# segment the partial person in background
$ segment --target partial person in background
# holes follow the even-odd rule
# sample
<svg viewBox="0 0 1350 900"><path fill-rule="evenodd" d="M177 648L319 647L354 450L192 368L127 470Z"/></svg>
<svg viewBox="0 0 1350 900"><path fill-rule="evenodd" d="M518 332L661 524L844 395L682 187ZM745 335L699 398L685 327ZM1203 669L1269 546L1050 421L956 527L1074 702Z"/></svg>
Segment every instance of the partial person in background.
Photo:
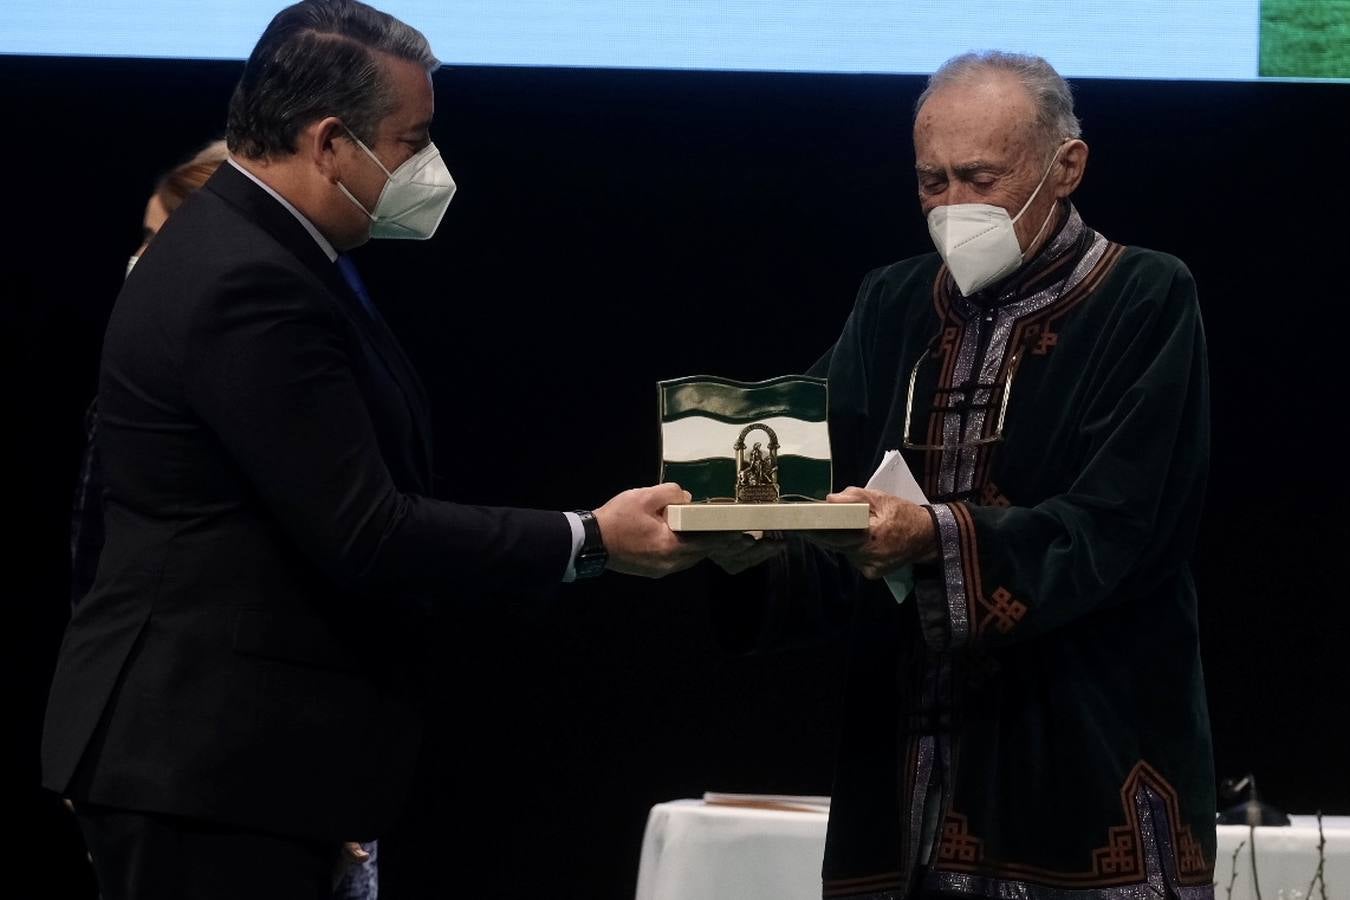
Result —
<svg viewBox="0 0 1350 900"><path fill-rule="evenodd" d="M161 178L147 204L143 218L142 242L129 260L127 270L128 276L166 220L190 195L203 186L228 157L226 142L222 138L207 145L186 162L172 169Z"/></svg>
<svg viewBox="0 0 1350 900"><path fill-rule="evenodd" d="M95 440L98 428L97 399L90 404L84 419L85 442L73 504L70 537L71 569L71 587L70 601L73 607L92 588L104 539L104 530L101 492L103 485L99 470ZM192 193L201 187L225 160L228 154L224 139L209 144L184 163L176 167L160 178L145 207L140 244L128 261L126 271L127 278L168 217Z"/></svg>
<svg viewBox="0 0 1350 900"><path fill-rule="evenodd" d="M70 543L71 551L71 603L73 607L92 588L104 539L102 480L99 473L96 439L99 418L96 399L90 405L84 417L85 442L72 512ZM212 142L160 178L144 209L140 244L128 260L125 276L129 278L137 263L168 218L190 195L204 185L229 155L225 139ZM333 900L374 900L378 895L378 842L345 842Z"/></svg>

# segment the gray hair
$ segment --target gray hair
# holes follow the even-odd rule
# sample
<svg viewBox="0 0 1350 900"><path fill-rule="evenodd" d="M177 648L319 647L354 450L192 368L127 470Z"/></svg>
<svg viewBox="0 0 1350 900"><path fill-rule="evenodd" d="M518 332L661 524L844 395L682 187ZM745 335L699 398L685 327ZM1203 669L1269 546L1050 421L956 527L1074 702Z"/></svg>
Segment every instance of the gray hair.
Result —
<svg viewBox="0 0 1350 900"><path fill-rule="evenodd" d="M226 138L230 152L249 158L294 154L299 131L315 121L330 116L339 117L350 131L367 144L373 143L379 122L391 112L397 102L379 56L383 54L422 65L429 73L440 67L425 37L412 27L357 0L305 0L279 12L265 30L251 54L230 102Z"/></svg>
<svg viewBox="0 0 1350 900"><path fill-rule="evenodd" d="M939 89L950 84L971 82L991 72L1011 75L1022 85L1031 99L1036 110L1036 127L1049 154L1064 141L1081 137L1081 124L1074 112L1072 93L1068 84L1045 59L1034 55L999 51L982 51L962 54L948 60L931 75L915 106L915 118L927 100Z"/></svg>

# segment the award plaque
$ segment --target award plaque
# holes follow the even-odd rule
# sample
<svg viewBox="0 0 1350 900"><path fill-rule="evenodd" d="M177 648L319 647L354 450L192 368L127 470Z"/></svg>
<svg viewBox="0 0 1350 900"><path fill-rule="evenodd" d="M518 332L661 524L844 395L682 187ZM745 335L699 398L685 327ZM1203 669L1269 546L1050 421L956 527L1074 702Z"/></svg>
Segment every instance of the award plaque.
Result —
<svg viewBox="0 0 1350 900"><path fill-rule="evenodd" d="M699 375L659 383L662 448L662 481L675 481L691 493L693 502L668 506L667 520L672 530L684 532L739 531L857 530L868 528L868 503L825 503L833 479L827 422L827 385L824 379L790 375L753 384Z"/></svg>

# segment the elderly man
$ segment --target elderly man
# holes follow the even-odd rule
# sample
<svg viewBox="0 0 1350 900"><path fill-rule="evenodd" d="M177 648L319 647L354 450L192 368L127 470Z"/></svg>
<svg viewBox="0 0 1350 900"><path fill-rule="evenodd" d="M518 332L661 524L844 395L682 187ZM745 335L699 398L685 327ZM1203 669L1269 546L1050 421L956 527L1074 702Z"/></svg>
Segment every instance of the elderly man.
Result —
<svg viewBox="0 0 1350 900"><path fill-rule="evenodd" d="M923 506L852 486L830 499L869 501L873 515L867 538L757 547L714 555L731 572L770 558L758 571L770 601L722 605L722 625L742 642L762 647L846 618L851 624L850 672L824 871L826 897L898 898L937 895L1047 898L1210 897L1215 845L1211 747L1197 635L1196 598L1187 563L1199 517L1208 453L1205 349L1194 284L1182 262L1158 252L1115 244L1086 225L1070 201L1089 159L1066 83L1039 57L983 52L954 58L934 74L918 102L914 132L919 201L938 251L874 270L863 280L853 312L816 374L828 374L837 482L862 485L888 449L899 447L931 503ZM904 581L911 565L915 590L887 587Z"/></svg>
<svg viewBox="0 0 1350 900"><path fill-rule="evenodd" d="M75 610L57 662L43 741L44 784L72 799L105 898L318 898L329 893L341 842L376 837L400 812L417 752L421 712L412 658L430 606L451 614L458 604L485 591L543 593L562 580L597 576L605 567L654 576L692 564L704 554L664 526L663 506L689 496L673 484L622 493L594 511L573 513L467 506L433 499L428 399L346 253L373 237L429 238L449 204L455 186L430 137L435 59L420 32L353 0L306 0L277 14L250 56L231 102L227 135L231 159L168 220L126 282L107 330L99 392L107 538L93 589Z"/></svg>

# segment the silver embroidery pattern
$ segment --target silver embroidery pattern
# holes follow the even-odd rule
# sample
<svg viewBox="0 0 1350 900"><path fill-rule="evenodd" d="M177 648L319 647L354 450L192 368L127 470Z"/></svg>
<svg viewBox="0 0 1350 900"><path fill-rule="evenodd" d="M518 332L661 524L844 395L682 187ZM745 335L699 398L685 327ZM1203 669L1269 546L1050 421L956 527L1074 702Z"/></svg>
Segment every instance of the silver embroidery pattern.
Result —
<svg viewBox="0 0 1350 900"><path fill-rule="evenodd" d="M981 337L981 319L975 318L970 320L970 326L964 330L952 379L952 385L964 383L974 364L975 356ZM963 454L943 450L939 470L939 493L951 495L957 492L957 468ZM962 415L958 410L943 415L941 443L948 446L958 444L963 440ZM966 400L964 394L955 392L948 395L947 406L958 406Z"/></svg>
<svg viewBox="0 0 1350 900"><path fill-rule="evenodd" d="M1147 884L1130 885L1121 887L1086 889L1063 889L1047 887L1026 882L940 872L928 879L930 884L946 892L996 900L1160 900L1167 895L1157 893Z"/></svg>
<svg viewBox="0 0 1350 900"><path fill-rule="evenodd" d="M1163 801L1151 787L1142 784L1133 797L1144 858L1145 880L1132 885L1078 889L1054 887L1016 880L938 871L930 872L926 880L928 885L950 893L997 900L1156 900L1174 896L1182 900L1214 900L1214 884L1182 886L1177 883L1173 866L1173 842Z"/></svg>
<svg viewBox="0 0 1350 900"><path fill-rule="evenodd" d="M930 735L922 735L919 740L915 779L915 788L911 801L908 858L913 862L919 853L928 794L930 789L934 757L935 739Z"/></svg>
<svg viewBox="0 0 1350 900"><path fill-rule="evenodd" d="M1100 261L1109 244L1102 235L1094 233L1092 243L1065 279L1048 286L1023 300L1005 305L993 315L992 332L981 361L979 382L993 385L1007 353L1010 337L1018 321L1045 308L1081 283ZM968 636L969 625L966 619L966 587L960 560L959 534L952 519L952 528L943 527L943 516L938 514L949 609L952 613L953 646L960 646ZM964 331L951 381L952 386L969 381L976 364L975 356L983 328L988 325L979 315L978 307L957 292L953 297L958 311L969 322ZM942 451L939 467L938 491L942 494L952 495L972 491L979 447L964 447L954 451ZM942 444L953 445L978 438L983 430L986 414L985 409L971 409L964 430L961 411L944 413L942 425ZM1084 226L1077 210L1071 207L1068 220L1050 246L1050 254L1057 255L1065 252L1080 238ZM972 403L985 404L992 402L994 388L981 388L971 399ZM965 398L961 393L950 394L949 405L959 405ZM936 514L945 507L940 504L933 507ZM959 628L962 640L955 639ZM954 617L961 616L959 627Z"/></svg>
<svg viewBox="0 0 1350 900"><path fill-rule="evenodd" d="M954 514L949 504L934 504L931 508L937 521L942 552L943 575L946 586L946 596L948 607L948 619L951 630L951 646L956 647L964 646L969 637L966 589L960 549L959 533Z"/></svg>
<svg viewBox="0 0 1350 900"><path fill-rule="evenodd" d="M1157 832L1167 832L1166 820L1163 816L1156 829L1149 797L1152 791L1146 786L1142 786L1136 791L1133 801L1135 806L1144 858L1146 884L1156 897L1166 897L1164 878L1158 847Z"/></svg>
<svg viewBox="0 0 1350 900"><path fill-rule="evenodd" d="M976 381L994 386L1008 350L1008 341L1017 322L1026 317L1045 308L1076 287L1099 262L1109 243L1099 234L1095 234L1091 245L1066 278L1050 285L1022 300L999 308L994 315L993 327ZM982 435L989 406L993 403L996 387L976 389L970 401L977 406L970 410L966 430L959 440L969 442L977 439ZM972 491L979 447L964 447L959 452L958 474L954 481L953 491ZM1059 234L1054 247L1058 247L1061 239L1067 243L1078 239L1083 227L1076 210L1071 210L1069 221ZM962 296L962 314L975 324L980 323L979 310ZM959 357L957 379L969 377L972 367ZM960 419L959 413L949 413L948 418ZM944 443L956 443L947 440L944 427ZM1066 248L1060 247L1055 252L1062 252Z"/></svg>
<svg viewBox="0 0 1350 900"><path fill-rule="evenodd" d="M1077 286L1101 257L1107 243L1101 235L1094 233L1093 243L1066 279L1051 285L1018 302L1004 304L1003 308L1017 310L1020 317L1045 307L1051 298L1067 292ZM1078 240L1084 228L1081 218L1076 209L1071 206L1068 220L1050 246L1048 254L1052 257L1059 256ZM970 320L978 314L978 308L971 301L958 292L953 296L962 316Z"/></svg>
<svg viewBox="0 0 1350 900"><path fill-rule="evenodd" d="M984 424L985 412L979 405L990 403L994 394L992 389L973 387L968 401L973 407L966 418L964 432L960 429L961 413L949 413L947 417L957 420L957 442L969 442L979 438ZM952 490L967 491L973 484L974 466L979 447L961 447L956 454L956 475ZM1002 358L1001 350L995 354L995 344L999 330L1003 324L1001 320L994 326L983 360L979 361L981 376L972 380L979 382L987 381L983 374L988 370L990 360ZM988 320L973 319L974 327L966 330L973 335L977 346ZM960 375L963 379L971 374L975 365L966 363L960 370ZM1008 327L1001 329L1005 332L1002 344L1006 344Z"/></svg>
<svg viewBox="0 0 1350 900"><path fill-rule="evenodd" d="M1179 884L1176 868L1177 853L1174 842L1175 836L1166 824L1168 820L1165 802L1152 788L1145 785L1140 793L1146 795L1151 811L1151 819L1164 824L1157 831L1156 837L1159 853L1164 864L1164 871L1173 894L1183 900L1214 900L1213 885L1183 886Z"/></svg>

